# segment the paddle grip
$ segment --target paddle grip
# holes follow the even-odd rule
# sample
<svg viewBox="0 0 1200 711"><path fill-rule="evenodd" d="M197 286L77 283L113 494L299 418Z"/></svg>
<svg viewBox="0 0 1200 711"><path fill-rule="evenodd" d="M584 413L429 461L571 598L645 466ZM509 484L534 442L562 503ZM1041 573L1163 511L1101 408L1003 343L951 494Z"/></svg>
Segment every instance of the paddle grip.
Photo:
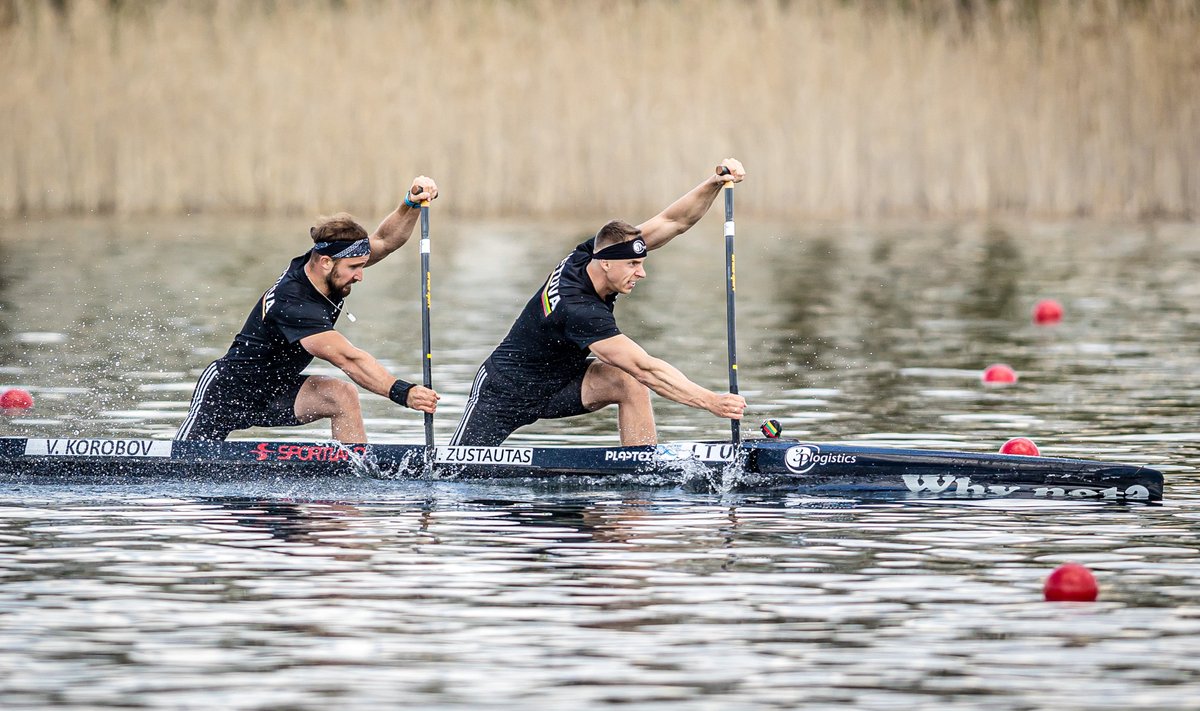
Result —
<svg viewBox="0 0 1200 711"><path fill-rule="evenodd" d="M418 195L424 190L420 185L415 185L411 188L410 193L412 195ZM424 200L419 204L423 207L429 207L429 200Z"/></svg>

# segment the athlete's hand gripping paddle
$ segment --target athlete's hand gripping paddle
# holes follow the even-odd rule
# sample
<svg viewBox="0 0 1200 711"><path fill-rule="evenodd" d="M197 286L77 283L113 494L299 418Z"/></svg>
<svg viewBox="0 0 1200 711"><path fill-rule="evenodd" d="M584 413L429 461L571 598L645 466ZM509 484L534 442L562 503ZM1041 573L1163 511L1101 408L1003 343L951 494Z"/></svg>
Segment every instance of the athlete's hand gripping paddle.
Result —
<svg viewBox="0 0 1200 711"><path fill-rule="evenodd" d="M728 348L729 380L729 393L738 394L736 339L735 293L736 287L734 241L734 180L727 180L723 187L725 199L725 218L724 227L726 262L727 340ZM731 427L732 443L736 445L740 444L740 422L736 419L731 419ZM724 165L718 165L715 172L719 176L730 175L730 169Z"/></svg>
<svg viewBox="0 0 1200 711"><path fill-rule="evenodd" d="M432 389L432 364L430 314L431 302L430 255L429 224L429 200L421 200L420 205L420 228L421 232L420 249L422 276L421 282L422 296L422 318L423 382L424 387ZM433 414L424 413L424 427L427 463L432 463L434 450ZM411 191L412 195L419 195L423 190L422 186L414 185Z"/></svg>

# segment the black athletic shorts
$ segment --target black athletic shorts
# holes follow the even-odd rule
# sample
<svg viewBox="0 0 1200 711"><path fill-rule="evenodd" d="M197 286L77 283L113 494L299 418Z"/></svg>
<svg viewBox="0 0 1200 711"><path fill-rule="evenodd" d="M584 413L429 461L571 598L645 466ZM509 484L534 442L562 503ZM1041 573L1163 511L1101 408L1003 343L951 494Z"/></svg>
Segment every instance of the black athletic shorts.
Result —
<svg viewBox="0 0 1200 711"><path fill-rule="evenodd" d="M179 440L223 441L231 431L255 427L295 426L302 424L296 417L294 408L297 395L309 375L298 375L281 379L274 375L270 382L258 382L235 376L218 360L209 365L203 372L195 389L188 414L175 437Z"/></svg>
<svg viewBox="0 0 1200 711"><path fill-rule="evenodd" d="M463 417L450 442L451 446L495 446L501 444L516 429L542 419L564 418L591 412L582 403L582 386L587 367L557 392L544 399L531 400L514 396L511 386L506 387L497 382L496 376L489 374L486 362L477 373Z"/></svg>

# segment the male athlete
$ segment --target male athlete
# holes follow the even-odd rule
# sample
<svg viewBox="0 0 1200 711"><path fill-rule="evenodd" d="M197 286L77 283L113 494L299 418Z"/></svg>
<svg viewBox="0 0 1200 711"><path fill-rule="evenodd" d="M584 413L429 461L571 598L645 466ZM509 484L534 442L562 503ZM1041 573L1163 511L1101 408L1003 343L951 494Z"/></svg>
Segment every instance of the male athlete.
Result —
<svg viewBox="0 0 1200 711"><path fill-rule="evenodd" d="M651 356L617 328L613 312L616 295L630 293L638 281L646 277L644 263L647 251L656 250L689 229L706 213L726 181L740 182L746 173L739 161L727 158L722 164L730 174L713 175L651 219L635 227L621 221L607 222L593 238L579 245L553 271L516 320L506 337L478 370L463 418L450 444L490 446L500 444L514 431L539 419L568 417L594 411L611 404L618 404L618 427L622 446L653 444L657 441L649 390L676 402L706 410L720 418L741 419L747 402L738 394L716 394L694 383L669 363Z"/></svg>
<svg viewBox="0 0 1200 711"><path fill-rule="evenodd" d="M367 442L357 389L351 383L325 376L301 374L315 356L332 363L361 387L413 409L433 414L440 396L433 390L395 378L371 355L355 347L333 328L353 285L363 280L363 271L407 243L419 215L419 202L437 197L435 181L419 175L401 205L387 216L371 236L346 212L320 219L309 231L314 244L309 252L293 259L287 269L257 303L227 353L204 370L193 395L190 410L175 439L223 441L231 431L253 427L297 426L330 417L333 438L346 444Z"/></svg>

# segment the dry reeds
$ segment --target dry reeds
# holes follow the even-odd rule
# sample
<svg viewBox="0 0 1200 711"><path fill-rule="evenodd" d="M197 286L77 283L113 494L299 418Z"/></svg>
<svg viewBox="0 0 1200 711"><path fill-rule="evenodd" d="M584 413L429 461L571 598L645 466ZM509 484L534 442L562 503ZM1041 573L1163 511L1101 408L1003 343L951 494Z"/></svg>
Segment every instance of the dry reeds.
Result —
<svg viewBox="0 0 1200 711"><path fill-rule="evenodd" d="M1200 198L1200 2L1180 0L833 2L666 0L440 0L432 3L204 0L157 2L0 0L0 120L0 216L34 212L316 212L346 208L377 214L396 204L410 177L420 172L437 178L446 198L438 206L467 215L602 212L638 218L698 181L709 165L728 154L742 158L754 185L738 195L743 207L764 214L846 216L977 214L1195 216Z"/></svg>

